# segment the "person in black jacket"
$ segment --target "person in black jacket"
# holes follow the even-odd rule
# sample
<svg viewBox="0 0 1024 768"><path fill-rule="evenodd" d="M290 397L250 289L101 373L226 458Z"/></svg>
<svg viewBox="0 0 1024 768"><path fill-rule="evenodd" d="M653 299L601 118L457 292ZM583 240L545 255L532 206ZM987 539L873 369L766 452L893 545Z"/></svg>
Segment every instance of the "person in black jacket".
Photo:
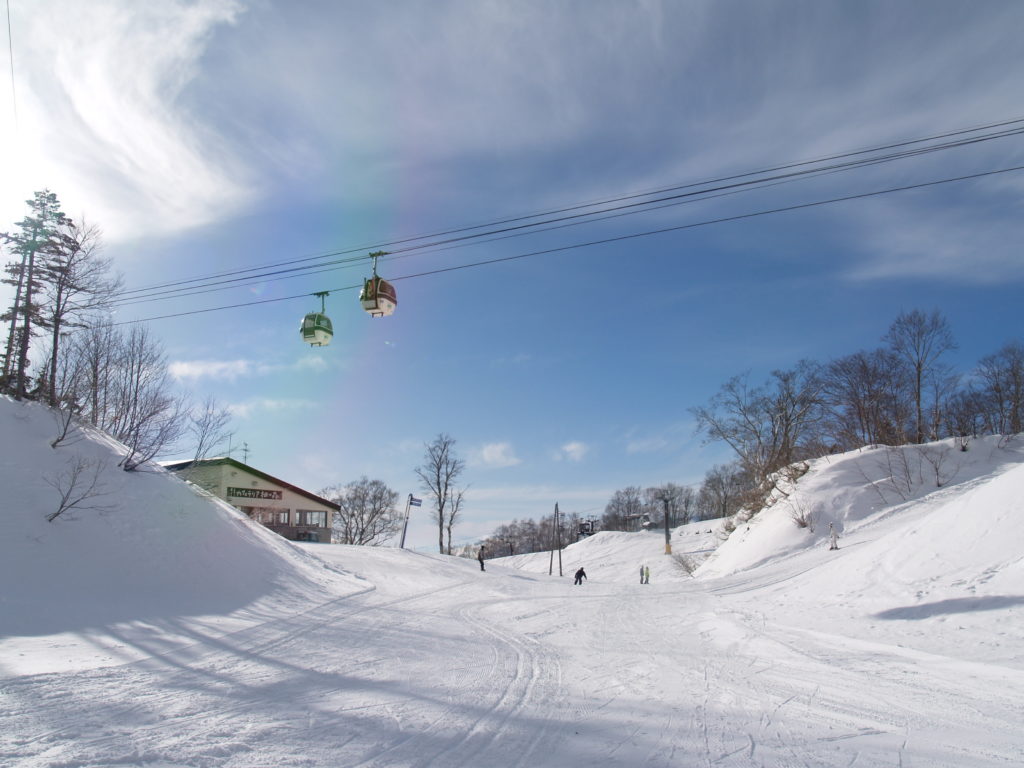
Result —
<svg viewBox="0 0 1024 768"><path fill-rule="evenodd" d="M587 578L584 568L582 566L575 572L575 578L574 585L582 585L582 580Z"/></svg>
<svg viewBox="0 0 1024 768"><path fill-rule="evenodd" d="M478 560L480 565L481 571L485 571L484 563L485 549L482 545L478 552Z"/></svg>

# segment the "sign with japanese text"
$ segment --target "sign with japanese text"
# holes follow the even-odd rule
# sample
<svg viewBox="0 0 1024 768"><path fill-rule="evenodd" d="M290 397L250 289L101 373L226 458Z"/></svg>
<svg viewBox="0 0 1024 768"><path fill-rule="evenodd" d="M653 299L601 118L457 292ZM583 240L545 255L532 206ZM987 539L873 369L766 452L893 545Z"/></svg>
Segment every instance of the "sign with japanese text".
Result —
<svg viewBox="0 0 1024 768"><path fill-rule="evenodd" d="M271 490L251 488L245 488L227 487L227 494L230 497L256 499L283 500L283 492L278 490Z"/></svg>

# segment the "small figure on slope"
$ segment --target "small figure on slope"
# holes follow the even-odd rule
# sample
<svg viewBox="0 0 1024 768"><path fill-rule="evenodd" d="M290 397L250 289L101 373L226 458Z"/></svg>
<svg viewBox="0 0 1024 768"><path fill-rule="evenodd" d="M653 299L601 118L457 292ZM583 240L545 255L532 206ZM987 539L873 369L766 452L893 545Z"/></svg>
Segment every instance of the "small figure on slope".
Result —
<svg viewBox="0 0 1024 768"><path fill-rule="evenodd" d="M649 584L650 572L649 566L645 565L643 568L643 584Z"/></svg>
<svg viewBox="0 0 1024 768"><path fill-rule="evenodd" d="M829 523L829 530L830 550L838 550L838 535L834 527L833 523Z"/></svg>
<svg viewBox="0 0 1024 768"><path fill-rule="evenodd" d="M581 566L575 573L575 578L574 585L582 585L582 580L587 578L584 568Z"/></svg>
<svg viewBox="0 0 1024 768"><path fill-rule="evenodd" d="M484 564L485 548L481 546L478 552L478 559L480 566L481 571L485 570Z"/></svg>

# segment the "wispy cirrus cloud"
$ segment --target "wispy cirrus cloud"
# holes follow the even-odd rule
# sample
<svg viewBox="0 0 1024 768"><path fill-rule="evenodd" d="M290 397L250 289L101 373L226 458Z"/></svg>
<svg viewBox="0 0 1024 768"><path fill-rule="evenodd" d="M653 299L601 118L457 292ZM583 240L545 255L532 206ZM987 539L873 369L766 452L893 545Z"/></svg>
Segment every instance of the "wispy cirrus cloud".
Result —
<svg viewBox="0 0 1024 768"><path fill-rule="evenodd" d="M259 413L276 413L288 411L296 411L312 409L318 406L316 402L304 399L272 398L254 398L243 402L228 404L227 409L233 416L242 419L248 419Z"/></svg>
<svg viewBox="0 0 1024 768"><path fill-rule="evenodd" d="M639 431L632 431L625 437L625 450L627 454L643 454L660 453L677 450L694 442L694 426L692 422L679 422L666 425L657 431L645 433L639 433Z"/></svg>
<svg viewBox="0 0 1024 768"><path fill-rule="evenodd" d="M865 257L846 271L847 279L864 281L900 278L930 279L973 283L981 285L996 284L1024 279L1024 262L1020 257L1019 243L1024 239L1024 226L1018 216L994 216L977 206L970 210L952 203L924 209L909 202L897 209L879 201L864 206L863 219ZM1018 199L1022 190L1004 189ZM995 196L989 203L992 210L1000 204Z"/></svg>
<svg viewBox="0 0 1024 768"><path fill-rule="evenodd" d="M167 368L172 377L178 380L186 380L194 382L203 379L229 381L292 371L319 371L326 370L327 364L321 357L310 356L301 358L293 363L281 364L260 362L244 359L226 361L214 360L172 361Z"/></svg>
<svg viewBox="0 0 1024 768"><path fill-rule="evenodd" d="M58 193L68 213L75 216L87 209L90 219L100 221L109 240L168 232L201 225L232 211L253 197L251 179L228 145L202 120L189 97L189 88L199 76L211 37L218 29L235 23L244 10L237 0L209 0L136 3L129 0L95 0L86 4L57 0L34 0L15 13L19 141L4 143L19 150L15 166L5 162L7 182L0 212L20 203L41 177Z"/></svg>

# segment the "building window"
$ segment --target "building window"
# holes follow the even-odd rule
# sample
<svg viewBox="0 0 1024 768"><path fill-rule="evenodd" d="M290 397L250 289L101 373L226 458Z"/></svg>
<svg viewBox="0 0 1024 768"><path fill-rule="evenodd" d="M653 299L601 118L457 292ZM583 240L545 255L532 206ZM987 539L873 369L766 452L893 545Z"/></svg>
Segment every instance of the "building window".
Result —
<svg viewBox="0 0 1024 768"><path fill-rule="evenodd" d="M327 527L327 511L307 510L298 509L297 511L297 525L306 526L319 527L323 528Z"/></svg>
<svg viewBox="0 0 1024 768"><path fill-rule="evenodd" d="M287 525L290 510L273 507L239 507L239 509L257 522L267 525Z"/></svg>

